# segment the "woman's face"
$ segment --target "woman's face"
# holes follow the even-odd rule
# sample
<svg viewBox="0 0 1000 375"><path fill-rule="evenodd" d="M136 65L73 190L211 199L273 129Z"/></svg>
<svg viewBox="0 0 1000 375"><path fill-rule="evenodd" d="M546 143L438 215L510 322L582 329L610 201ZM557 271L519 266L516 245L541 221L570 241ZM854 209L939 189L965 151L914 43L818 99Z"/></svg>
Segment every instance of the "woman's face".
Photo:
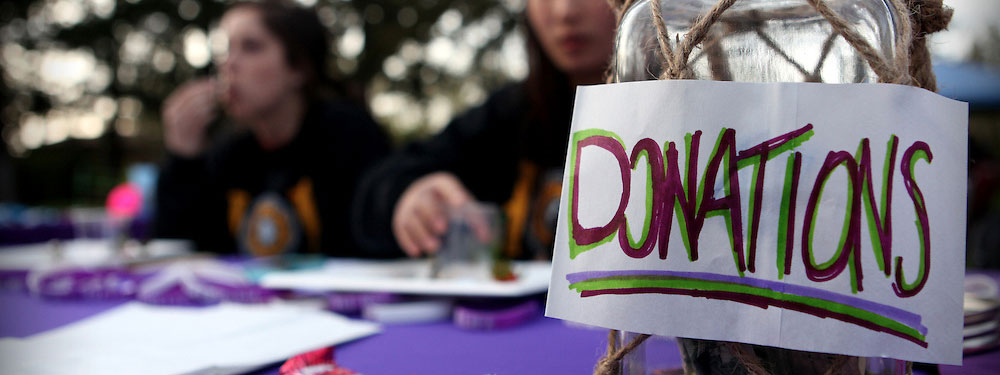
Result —
<svg viewBox="0 0 1000 375"><path fill-rule="evenodd" d="M285 55L285 49L278 39L267 29L263 23L258 10L250 7L241 7L227 11L221 21L221 27L228 39L228 51L224 61L219 67L220 98L227 113L236 120L241 122L267 115L300 90L303 84L303 75L297 70L288 65Z"/></svg>
<svg viewBox="0 0 1000 375"><path fill-rule="evenodd" d="M612 54L615 35L615 17L606 0L527 0L527 14L530 25L537 36L544 50L556 67L568 75L576 83L595 83L586 81L600 80Z"/></svg>

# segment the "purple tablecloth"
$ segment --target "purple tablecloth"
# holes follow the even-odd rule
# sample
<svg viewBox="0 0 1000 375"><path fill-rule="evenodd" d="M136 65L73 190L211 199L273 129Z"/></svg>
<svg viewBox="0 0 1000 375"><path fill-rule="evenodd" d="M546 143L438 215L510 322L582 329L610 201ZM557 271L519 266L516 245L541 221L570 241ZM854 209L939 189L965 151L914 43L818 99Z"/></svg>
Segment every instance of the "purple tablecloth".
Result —
<svg viewBox="0 0 1000 375"><path fill-rule="evenodd" d="M76 301L44 299L32 296L22 292L15 292L4 290L0 292L0 337L16 337L21 338L65 325L110 309L119 305L124 302L106 301Z"/></svg>
<svg viewBox="0 0 1000 375"><path fill-rule="evenodd" d="M344 367L367 374L588 374L605 349L607 330L568 326L563 321L542 317L512 329L494 331L469 331L460 329L448 322L410 325L385 325L381 334L338 346L335 350L336 360ZM2 291L0 297L0 337L24 337L58 327L113 308L122 302L96 301L62 301L41 299L24 294ZM648 360L655 368L680 367L679 355L672 341L658 340L650 343L649 352L664 353ZM274 366L259 373L277 373Z"/></svg>
<svg viewBox="0 0 1000 375"><path fill-rule="evenodd" d="M540 317L529 323L515 328L491 332L479 332L462 330L449 323L409 325L385 325L381 334L338 346L335 352L336 359L342 366L367 374L588 374L605 349L607 330L573 327L553 319ZM0 337L22 337L59 327L117 306L121 302L95 301L82 302L47 300L9 291L0 291ZM1000 374L1000 350L965 358L964 366L941 366L942 374ZM661 339L650 343L647 352L648 369L679 367L680 359L675 344L671 341ZM990 275L1000 279L1000 272L990 272ZM275 372L273 368L262 373Z"/></svg>
<svg viewBox="0 0 1000 375"><path fill-rule="evenodd" d="M340 364L350 369L367 374L589 374L605 350L607 330L571 327L560 321L548 318L539 318L532 323L511 329L492 332L476 332L464 331L445 323L438 324L386 326L383 334L347 344L337 349L335 356ZM672 342L655 341L650 349L668 355L656 358L657 368L680 366L679 353Z"/></svg>

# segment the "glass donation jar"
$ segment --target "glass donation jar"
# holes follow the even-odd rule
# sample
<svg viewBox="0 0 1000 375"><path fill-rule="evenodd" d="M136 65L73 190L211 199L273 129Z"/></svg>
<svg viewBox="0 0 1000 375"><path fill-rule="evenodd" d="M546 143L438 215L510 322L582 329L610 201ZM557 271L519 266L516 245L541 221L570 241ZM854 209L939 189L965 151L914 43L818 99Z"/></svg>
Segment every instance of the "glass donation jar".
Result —
<svg viewBox="0 0 1000 375"><path fill-rule="evenodd" d="M879 82L879 77L864 56L807 0L737 0L705 31L700 42L692 44L689 55L678 59L686 64L669 65L662 46L666 43L675 58L684 51L682 44L701 16L707 14L721 0L656 0L663 23L659 28L654 22L654 4L649 0L641 0L633 3L622 15L616 40L611 81L616 82L663 79L686 79L754 82L803 82L852 83ZM709 374L897 374L909 372L910 363L886 358L863 358L799 351L747 344L683 338L677 338L686 373ZM824 4L888 63L892 64L897 38L896 11L888 0L824 0ZM651 374L654 369L645 369L646 357L658 354L646 351L644 343L624 357L620 368L622 375ZM640 335L632 332L621 332L617 341L623 345Z"/></svg>

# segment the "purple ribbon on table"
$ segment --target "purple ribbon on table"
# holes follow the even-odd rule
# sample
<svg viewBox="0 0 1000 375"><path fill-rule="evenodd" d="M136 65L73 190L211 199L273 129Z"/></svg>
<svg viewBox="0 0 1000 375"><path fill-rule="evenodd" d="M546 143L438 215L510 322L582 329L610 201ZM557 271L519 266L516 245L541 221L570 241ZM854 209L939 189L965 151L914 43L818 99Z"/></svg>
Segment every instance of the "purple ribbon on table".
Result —
<svg viewBox="0 0 1000 375"><path fill-rule="evenodd" d="M359 313L367 306L375 304L393 303L402 300L401 296L396 294L384 292L363 292L359 293L343 292L332 293L327 295L327 309L333 312L345 314L355 314Z"/></svg>
<svg viewBox="0 0 1000 375"><path fill-rule="evenodd" d="M11 271L0 275L0 281L6 290L20 287L34 294L49 298L78 299L135 299L147 303L164 305L202 306L225 301L245 303L261 303L269 301L277 293L254 284L244 276L240 267L216 261L204 261L174 263L162 267L135 271L119 266L90 266L68 265L18 272Z"/></svg>
<svg viewBox="0 0 1000 375"><path fill-rule="evenodd" d="M161 269L141 283L136 295L137 300L148 303L166 305L186 305L195 306L212 304L224 301L247 303L263 303L274 297L276 293L252 283L244 276L242 270L235 266L213 261L202 261L171 264Z"/></svg>
<svg viewBox="0 0 1000 375"><path fill-rule="evenodd" d="M112 266L96 267L77 267L70 266L27 272L26 277L26 288L31 292L44 297L79 299L126 299L134 296L141 277L130 272L126 269Z"/></svg>
<svg viewBox="0 0 1000 375"><path fill-rule="evenodd" d="M513 306L499 309L478 308L465 306L457 306L454 311L454 315L453 319L456 326L464 329L477 330L492 330L510 328L524 323L538 316L541 309L540 303L535 300L528 300Z"/></svg>

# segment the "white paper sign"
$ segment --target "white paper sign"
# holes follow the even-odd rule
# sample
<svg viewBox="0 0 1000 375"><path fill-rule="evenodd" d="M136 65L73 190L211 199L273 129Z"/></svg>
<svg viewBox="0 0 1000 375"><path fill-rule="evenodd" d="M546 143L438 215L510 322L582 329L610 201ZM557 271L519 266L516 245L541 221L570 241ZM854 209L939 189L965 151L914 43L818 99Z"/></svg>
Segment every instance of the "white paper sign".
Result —
<svg viewBox="0 0 1000 375"><path fill-rule="evenodd" d="M763 84L704 81L647 81L579 88L577 95L564 180L547 315L592 325L651 334L742 342L801 350L863 356L879 356L924 362L960 364L962 354L962 286L965 248L967 164L967 105L914 87L884 84L837 85L792 83Z"/></svg>

